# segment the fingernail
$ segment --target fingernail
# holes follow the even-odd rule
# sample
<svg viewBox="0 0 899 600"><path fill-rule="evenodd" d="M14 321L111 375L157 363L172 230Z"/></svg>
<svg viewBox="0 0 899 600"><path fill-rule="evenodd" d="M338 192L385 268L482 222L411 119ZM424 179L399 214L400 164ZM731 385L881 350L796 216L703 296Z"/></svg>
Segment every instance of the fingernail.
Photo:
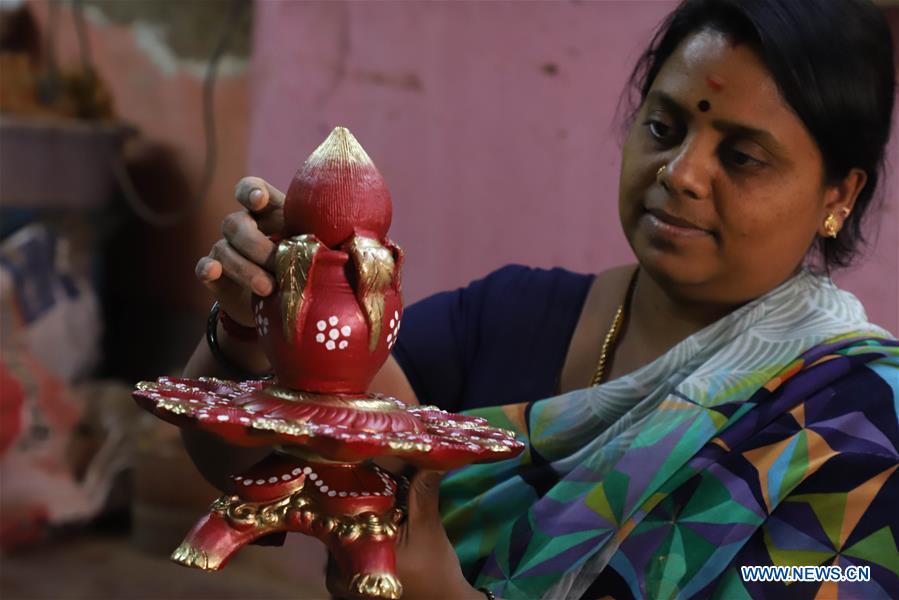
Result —
<svg viewBox="0 0 899 600"><path fill-rule="evenodd" d="M264 197L264 193L260 188L255 188L250 191L248 197L254 208L259 206L262 201Z"/></svg>
<svg viewBox="0 0 899 600"><path fill-rule="evenodd" d="M271 293L272 289L272 285L268 278L262 276L258 276L252 279L252 286L253 290L257 295L262 296L266 296Z"/></svg>
<svg viewBox="0 0 899 600"><path fill-rule="evenodd" d="M196 271L197 275L200 279L204 281L208 281L209 277L209 273L211 265L208 260L203 259L197 264Z"/></svg>

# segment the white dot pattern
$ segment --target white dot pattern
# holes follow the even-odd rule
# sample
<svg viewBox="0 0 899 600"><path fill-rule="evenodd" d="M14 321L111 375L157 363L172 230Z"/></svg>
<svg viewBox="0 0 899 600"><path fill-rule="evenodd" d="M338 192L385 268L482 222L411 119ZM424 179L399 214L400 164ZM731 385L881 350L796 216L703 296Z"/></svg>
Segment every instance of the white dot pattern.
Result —
<svg viewBox="0 0 899 600"><path fill-rule="evenodd" d="M260 336L264 336L268 334L270 326L269 319L263 315L262 310L263 305L261 301L255 304L254 310L254 314L257 331Z"/></svg>
<svg viewBox="0 0 899 600"><path fill-rule="evenodd" d="M318 332L315 336L315 341L320 344L323 344L326 350L331 351L336 349L343 350L349 347L349 340L340 338L348 338L352 333L352 329L350 325L339 326L340 319L336 315L332 315L326 320L323 319L316 322L316 328Z"/></svg>
<svg viewBox="0 0 899 600"><path fill-rule="evenodd" d="M235 476L234 480L244 486L271 484L290 481L304 475L313 483L319 492L328 496L344 498L349 497L381 496L386 497L393 495L395 485L391 476L381 468L375 466L379 478L383 484L383 489L375 491L355 491L337 490L326 484L319 474L314 471L309 465L302 468L296 467L289 472L264 478L254 479L253 477Z"/></svg>
<svg viewBox="0 0 899 600"><path fill-rule="evenodd" d="M386 338L388 350L392 349L396 342L400 328L401 321L400 316L398 311L394 311L393 316L389 322L389 331Z"/></svg>

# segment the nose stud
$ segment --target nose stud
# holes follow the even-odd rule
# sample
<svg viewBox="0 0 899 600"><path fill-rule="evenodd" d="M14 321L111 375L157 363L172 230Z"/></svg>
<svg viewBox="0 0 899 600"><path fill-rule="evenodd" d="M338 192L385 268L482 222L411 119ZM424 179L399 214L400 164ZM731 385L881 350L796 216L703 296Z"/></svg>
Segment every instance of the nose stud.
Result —
<svg viewBox="0 0 899 600"><path fill-rule="evenodd" d="M667 164L664 164L657 170L656 175L656 180L660 185L664 185L662 181L662 177L664 174L667 168Z"/></svg>

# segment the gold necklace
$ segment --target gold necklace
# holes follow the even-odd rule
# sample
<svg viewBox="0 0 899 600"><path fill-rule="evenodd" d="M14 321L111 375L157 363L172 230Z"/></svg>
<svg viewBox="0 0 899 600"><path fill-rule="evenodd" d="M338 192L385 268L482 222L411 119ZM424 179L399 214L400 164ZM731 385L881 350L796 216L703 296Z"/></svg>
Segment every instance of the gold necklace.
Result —
<svg viewBox="0 0 899 600"><path fill-rule="evenodd" d="M624 321L626 309L627 309L636 283L639 268L637 268L632 275L623 300L617 309L610 327L604 339L601 349L600 357L590 382L591 387L601 383L605 374L605 369L610 355L614 350L617 344L621 327Z"/></svg>

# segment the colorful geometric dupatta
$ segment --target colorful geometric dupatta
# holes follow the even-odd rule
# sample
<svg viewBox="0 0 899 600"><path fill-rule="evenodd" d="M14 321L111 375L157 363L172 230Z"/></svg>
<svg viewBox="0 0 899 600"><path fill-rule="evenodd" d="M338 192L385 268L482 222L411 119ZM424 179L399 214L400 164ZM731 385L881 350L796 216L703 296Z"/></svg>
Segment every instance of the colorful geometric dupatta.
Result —
<svg viewBox="0 0 899 600"><path fill-rule="evenodd" d="M895 402L899 395L899 342L868 339L821 345L807 353L741 405L716 407L717 412L731 415L730 423L667 481L616 534L623 539L601 575L584 568L578 577L592 580L584 596L624 598L716 597L721 598L899 598L899 471L899 429ZM769 583L742 582L740 566L871 566L871 581Z"/></svg>
<svg viewBox="0 0 899 600"><path fill-rule="evenodd" d="M440 494L447 528L468 577L505 598L651 597L736 596L783 584L742 583L739 565L870 565L872 583L794 584L826 591L834 586L853 594L864 586L865 597L899 591L899 562L896 551L899 474L899 428L896 417L899 394L899 345L867 321L858 302L825 279L803 272L782 286L682 342L663 357L632 374L600 386L533 403L472 411L501 426L513 428L529 441L529 448L520 459L462 469L448 476Z"/></svg>

